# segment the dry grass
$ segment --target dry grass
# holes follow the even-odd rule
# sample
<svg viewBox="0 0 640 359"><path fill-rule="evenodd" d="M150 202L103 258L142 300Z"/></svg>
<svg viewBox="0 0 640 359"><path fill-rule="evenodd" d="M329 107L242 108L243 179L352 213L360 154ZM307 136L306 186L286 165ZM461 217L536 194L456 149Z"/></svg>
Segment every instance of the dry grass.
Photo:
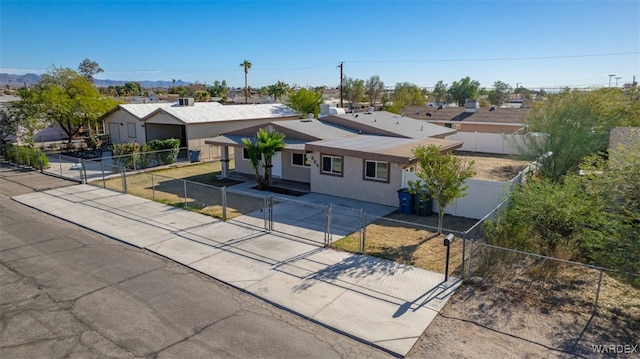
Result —
<svg viewBox="0 0 640 359"><path fill-rule="evenodd" d="M499 181L508 181L514 178L521 171L529 165L531 161L525 161L512 158L508 156L495 155L486 155L469 152L456 152L457 156L466 160L474 160L473 170L477 173L472 178Z"/></svg>
<svg viewBox="0 0 640 359"><path fill-rule="evenodd" d="M371 255L401 263L443 273L445 270L446 248L443 244L444 239L450 231L445 229L442 235L437 235L437 215L432 215L427 217L408 214L393 213L366 226L365 254ZM457 273L461 269L462 253L462 240L458 236L450 247L450 273ZM334 243L334 247L343 250L354 252L360 252L360 233L356 232ZM472 226L476 221L471 219L449 216L445 216L445 227L462 232Z"/></svg>
<svg viewBox="0 0 640 359"><path fill-rule="evenodd" d="M194 164L182 165L163 169L127 175L127 193L144 198L150 199L170 205L183 207L204 214L219 218L223 218L222 207L222 199L220 187L233 185L239 182L233 180L217 178L221 171L221 165L219 161ZM264 203L262 198L254 197L232 193L227 193L227 218L232 218L253 212L263 208ZM104 181L106 188L122 192L122 179L118 177ZM230 168L233 168L233 161L230 161Z"/></svg>

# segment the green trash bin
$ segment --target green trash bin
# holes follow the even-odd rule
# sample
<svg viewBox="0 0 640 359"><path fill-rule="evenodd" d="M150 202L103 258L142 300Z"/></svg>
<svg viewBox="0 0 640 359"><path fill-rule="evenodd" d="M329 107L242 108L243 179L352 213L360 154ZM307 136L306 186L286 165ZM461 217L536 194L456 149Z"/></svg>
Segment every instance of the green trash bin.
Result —
<svg viewBox="0 0 640 359"><path fill-rule="evenodd" d="M415 198L415 213L419 216L429 216L433 213L432 211L433 201L431 196L429 194L427 200L422 200L422 195L416 193Z"/></svg>

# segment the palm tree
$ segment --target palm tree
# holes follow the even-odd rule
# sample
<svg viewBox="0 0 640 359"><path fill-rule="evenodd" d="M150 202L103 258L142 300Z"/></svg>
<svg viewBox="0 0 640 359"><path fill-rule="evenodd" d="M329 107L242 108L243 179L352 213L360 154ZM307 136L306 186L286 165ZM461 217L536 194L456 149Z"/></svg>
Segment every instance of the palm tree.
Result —
<svg viewBox="0 0 640 359"><path fill-rule="evenodd" d="M270 174L272 165L272 159L276 152L281 151L284 147L284 141L285 135L281 133L264 129L259 129L254 140L243 138L242 141L249 155L249 158L256 175L258 189L269 189ZM263 176L260 176L259 171L260 159L262 159L264 169Z"/></svg>
<svg viewBox="0 0 640 359"><path fill-rule="evenodd" d="M245 59L240 65L240 66L244 68L245 88L244 86L245 98L245 103L248 103L249 90L248 88L247 81L247 77L249 69L252 67L252 63Z"/></svg>

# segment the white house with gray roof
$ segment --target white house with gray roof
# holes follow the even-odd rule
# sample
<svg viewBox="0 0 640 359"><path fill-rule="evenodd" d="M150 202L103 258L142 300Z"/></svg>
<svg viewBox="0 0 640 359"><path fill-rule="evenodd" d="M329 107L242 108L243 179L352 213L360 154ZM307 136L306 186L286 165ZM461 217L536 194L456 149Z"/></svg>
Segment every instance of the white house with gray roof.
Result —
<svg viewBox="0 0 640 359"><path fill-rule="evenodd" d="M339 114L312 119L281 121L239 129L205 141L208 145L223 146L223 177L230 174L227 162L230 146L235 150L235 172L249 174L255 173L242 143L242 138L253 138L260 127L285 134L285 149L274 156L272 172L274 178L308 183L311 192L334 195L388 205L397 205L397 191L402 187L402 171L414 169L417 161L411 150L418 146L437 145L443 153L462 146L462 142L442 139L456 131L454 130L386 112L373 112L366 115Z"/></svg>
<svg viewBox="0 0 640 359"><path fill-rule="evenodd" d="M277 103L269 104L234 105L225 105L215 102L198 102L194 103L188 99L179 99L184 101L173 103L120 104L102 117L106 131L110 138L112 143L119 143L136 142L142 144L157 139L177 138L181 139L181 147L187 147L194 150L206 148L204 141L209 138L238 129L275 121L297 119L300 114L285 105Z"/></svg>

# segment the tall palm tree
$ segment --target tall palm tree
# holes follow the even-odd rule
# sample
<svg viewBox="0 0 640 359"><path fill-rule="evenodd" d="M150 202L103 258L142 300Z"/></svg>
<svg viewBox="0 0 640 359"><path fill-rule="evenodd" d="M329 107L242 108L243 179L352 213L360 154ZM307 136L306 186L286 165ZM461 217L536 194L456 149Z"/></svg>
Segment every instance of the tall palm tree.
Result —
<svg viewBox="0 0 640 359"><path fill-rule="evenodd" d="M240 65L240 66L244 68L245 88L244 86L245 98L245 103L248 103L248 99L249 91L247 83L247 77L249 69L252 67L252 63L245 59Z"/></svg>

